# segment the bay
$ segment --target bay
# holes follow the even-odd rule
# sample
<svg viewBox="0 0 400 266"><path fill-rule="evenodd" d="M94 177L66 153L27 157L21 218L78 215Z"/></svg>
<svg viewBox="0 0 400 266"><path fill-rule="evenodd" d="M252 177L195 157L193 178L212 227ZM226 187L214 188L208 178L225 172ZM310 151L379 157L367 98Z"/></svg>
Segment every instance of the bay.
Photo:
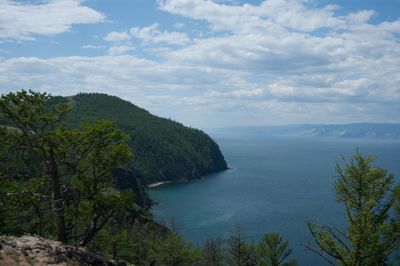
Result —
<svg viewBox="0 0 400 266"><path fill-rule="evenodd" d="M198 181L171 184L149 190L151 198L159 203L152 210L156 219L175 226L182 236L197 246L202 244L206 239L218 237L226 238L238 228L248 241L258 241L263 234L274 231L278 232L289 241L299 266L327 265L322 259L303 248L306 243L314 244L305 224L306 221L343 228L345 227L344 213L341 205L336 202L333 187L337 176L335 168L337 162L342 163L342 157L350 158L358 147L362 154L370 154L376 157L375 165L385 168L400 180L400 142L387 140L326 138L268 137L252 135L217 134L212 136L220 146L230 169L220 173L209 175Z"/></svg>

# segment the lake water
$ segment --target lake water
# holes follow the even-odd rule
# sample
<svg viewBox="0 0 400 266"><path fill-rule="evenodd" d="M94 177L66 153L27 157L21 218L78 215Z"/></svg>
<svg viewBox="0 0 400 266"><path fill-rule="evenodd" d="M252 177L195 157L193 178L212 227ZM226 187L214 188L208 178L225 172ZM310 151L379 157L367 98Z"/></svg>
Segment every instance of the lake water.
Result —
<svg viewBox="0 0 400 266"><path fill-rule="evenodd" d="M150 190L151 197L159 203L152 211L156 219L167 222L174 221L180 234L195 245L201 245L207 238L226 237L238 226L248 241L258 241L263 234L274 231L279 232L289 243L300 266L327 265L322 259L304 249L304 244L312 240L304 221L312 221L318 224L333 225L344 228L344 214L341 205L335 201L333 186L336 176L335 168L336 162L341 162L341 156L348 158L352 156L357 146L362 154L373 154L376 158L375 165L386 168L400 180L400 141L363 140L349 139L270 137L227 135L213 135L224 155L230 170L208 176L198 181L163 186Z"/></svg>

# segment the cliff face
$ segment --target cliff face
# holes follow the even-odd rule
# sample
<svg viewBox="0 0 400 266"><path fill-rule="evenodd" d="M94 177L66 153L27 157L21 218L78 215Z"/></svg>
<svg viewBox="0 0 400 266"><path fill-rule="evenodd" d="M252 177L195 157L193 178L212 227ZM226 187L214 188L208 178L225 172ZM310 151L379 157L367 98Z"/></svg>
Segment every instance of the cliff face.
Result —
<svg viewBox="0 0 400 266"><path fill-rule="evenodd" d="M99 254L87 251L85 248L77 248L72 246L64 245L61 242L49 240L34 236L25 235L21 237L1 236L0 239L0 265L15 266L38 266L47 265L62 266L83 265L116 266L124 266L129 264L122 261L117 262L117 261L108 260Z"/></svg>

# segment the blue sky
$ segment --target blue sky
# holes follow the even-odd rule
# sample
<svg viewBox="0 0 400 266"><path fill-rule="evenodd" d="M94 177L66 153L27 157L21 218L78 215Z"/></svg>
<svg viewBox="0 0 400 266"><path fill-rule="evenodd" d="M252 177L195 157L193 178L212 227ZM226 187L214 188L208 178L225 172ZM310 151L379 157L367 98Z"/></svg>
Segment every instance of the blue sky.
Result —
<svg viewBox="0 0 400 266"><path fill-rule="evenodd" d="M307 123L400 122L400 0L331 1L327 0L254 0L250 1L228 0L85 0L31 0L22 1L0 0L0 94L23 88L49 92L55 95L71 95L81 92L98 92L112 94L130 101L158 115L171 118L191 126L203 128L210 127Z"/></svg>

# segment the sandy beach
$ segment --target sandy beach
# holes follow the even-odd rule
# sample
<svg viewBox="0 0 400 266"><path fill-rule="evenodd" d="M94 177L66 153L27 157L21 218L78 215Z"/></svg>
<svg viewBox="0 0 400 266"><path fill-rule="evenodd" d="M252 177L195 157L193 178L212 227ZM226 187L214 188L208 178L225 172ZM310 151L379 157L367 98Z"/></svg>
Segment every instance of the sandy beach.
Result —
<svg viewBox="0 0 400 266"><path fill-rule="evenodd" d="M149 188L153 188L163 185L174 182L172 181L160 181L162 182L158 182L152 183L146 186Z"/></svg>

